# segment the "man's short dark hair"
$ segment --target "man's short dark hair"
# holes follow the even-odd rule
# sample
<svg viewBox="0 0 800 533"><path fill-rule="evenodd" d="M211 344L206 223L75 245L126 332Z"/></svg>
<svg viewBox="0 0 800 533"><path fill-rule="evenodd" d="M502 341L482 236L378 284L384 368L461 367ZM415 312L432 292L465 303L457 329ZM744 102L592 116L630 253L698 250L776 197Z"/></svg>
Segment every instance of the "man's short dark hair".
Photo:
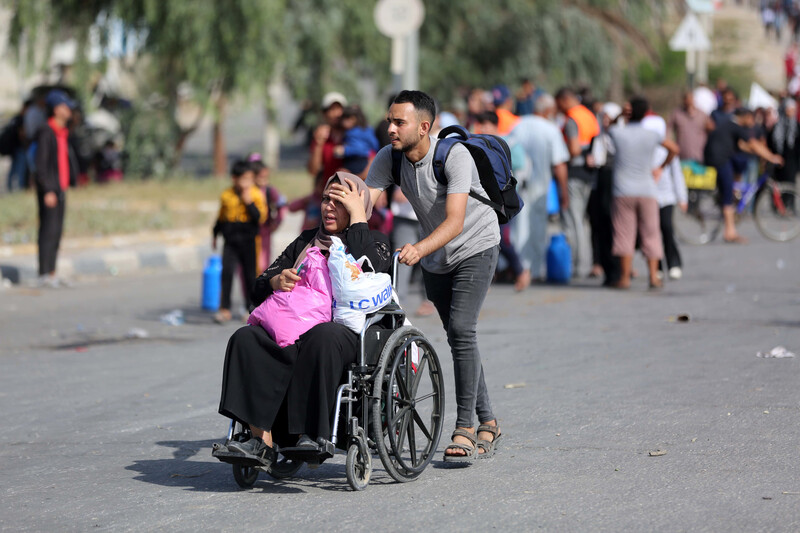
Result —
<svg viewBox="0 0 800 533"><path fill-rule="evenodd" d="M746 116L753 115L753 111L745 107L739 107L734 111L734 115L737 117L742 117Z"/></svg>
<svg viewBox="0 0 800 533"><path fill-rule="evenodd" d="M554 97L557 101L565 98L575 97L575 92L571 88L567 87L561 87L556 93Z"/></svg>
<svg viewBox="0 0 800 533"><path fill-rule="evenodd" d="M424 92L415 90L402 90L395 98L393 102L395 104L411 103L419 114L426 120L432 123L436 116L436 105L434 99Z"/></svg>
<svg viewBox="0 0 800 533"><path fill-rule="evenodd" d="M650 108L649 102L644 97L640 96L636 96L630 99L631 111L631 115L630 122L641 122L648 112Z"/></svg>
<svg viewBox="0 0 800 533"><path fill-rule="evenodd" d="M485 111L478 115L477 119L479 123L484 123L488 122L493 124L494 126L498 126L499 120L497 113L494 111Z"/></svg>
<svg viewBox="0 0 800 533"><path fill-rule="evenodd" d="M233 177L237 177L241 176L247 172L253 170L251 164L243 160L239 160L234 162L231 168L231 174Z"/></svg>

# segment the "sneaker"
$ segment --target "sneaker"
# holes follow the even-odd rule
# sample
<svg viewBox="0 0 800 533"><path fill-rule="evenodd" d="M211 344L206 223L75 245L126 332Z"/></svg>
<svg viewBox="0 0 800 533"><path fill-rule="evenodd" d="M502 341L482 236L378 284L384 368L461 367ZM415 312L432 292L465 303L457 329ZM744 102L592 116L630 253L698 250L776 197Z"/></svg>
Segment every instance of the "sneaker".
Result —
<svg viewBox="0 0 800 533"><path fill-rule="evenodd" d="M227 445L228 452L235 454L240 454L245 459L255 459L263 466L269 466L276 461L276 448L266 445L261 438L253 437L244 442L230 441Z"/></svg>
<svg viewBox="0 0 800 533"><path fill-rule="evenodd" d="M244 455L261 457L268 450L272 449L260 438L252 437L245 442L235 441L230 441L227 446L229 451L240 453Z"/></svg>
<svg viewBox="0 0 800 533"><path fill-rule="evenodd" d="M39 288L58 289L61 285L59 279L52 275L40 275L37 279L35 286Z"/></svg>
<svg viewBox="0 0 800 533"><path fill-rule="evenodd" d="M673 280L677 280L681 279L682 275L682 271L681 267L673 267L668 270L669 278Z"/></svg>

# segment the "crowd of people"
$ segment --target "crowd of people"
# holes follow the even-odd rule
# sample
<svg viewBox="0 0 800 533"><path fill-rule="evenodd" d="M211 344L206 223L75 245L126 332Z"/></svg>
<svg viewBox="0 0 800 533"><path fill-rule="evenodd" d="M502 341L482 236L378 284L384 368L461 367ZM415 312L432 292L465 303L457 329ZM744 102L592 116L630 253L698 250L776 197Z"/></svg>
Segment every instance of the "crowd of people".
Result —
<svg viewBox="0 0 800 533"><path fill-rule="evenodd" d="M781 94L778 108L749 109L725 80L717 80L714 90L704 85L683 93L680 105L662 117L640 95L621 104L594 99L590 89L561 88L552 95L528 79L521 79L515 91L502 84L487 90L475 88L466 93L463 101L447 107L440 106L430 132L434 136L444 127L460 123L472 132L502 136L509 145L519 193L525 205L521 213L501 229L501 266L496 279L510 279L519 292L534 283L546 281L546 256L548 232L554 216L547 197L557 196L578 265L578 251L592 249L592 269L575 275L604 276L604 285L625 288L637 273L632 263L635 250L640 249L646 260L651 288L660 288L664 272L675 281L683 276L683 265L672 222L675 209L687 210L688 196L683 172L709 166L715 168L723 211L725 243L744 243L735 226L734 183L736 179L755 180L761 159L773 165L775 178L792 182L798 169L797 103L786 93ZM305 210L304 229L318 226L320 186L335 170L345 170L364 177L378 149L388 143L387 122L382 121L370 132L357 105L352 107L341 93L328 93L322 101L322 123L312 130L308 168L317 185L313 194L290 203L289 210ZM391 235L393 243L410 242L421 226L399 187L394 187L375 207L369 226ZM419 311L423 314L433 311L427 301ZM407 286L411 273L404 272L403 284Z"/></svg>

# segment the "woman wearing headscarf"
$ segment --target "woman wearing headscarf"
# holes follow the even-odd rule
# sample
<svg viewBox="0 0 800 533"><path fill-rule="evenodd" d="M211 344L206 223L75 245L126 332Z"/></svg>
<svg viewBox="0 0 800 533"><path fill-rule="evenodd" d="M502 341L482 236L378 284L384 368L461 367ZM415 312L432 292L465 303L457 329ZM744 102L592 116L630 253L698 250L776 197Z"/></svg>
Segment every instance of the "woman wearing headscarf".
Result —
<svg viewBox="0 0 800 533"><path fill-rule="evenodd" d="M769 136L769 146L773 152L783 157L784 165L775 167L775 180L794 183L796 175L800 167L800 131L798 127L797 104L794 99L787 98L782 101L779 110L779 117Z"/></svg>
<svg viewBox="0 0 800 533"><path fill-rule="evenodd" d="M358 350L358 335L342 325L328 321L313 327L294 343L282 349L260 326L245 326L236 331L229 340L225 360L219 413L249 426L254 437L244 443L230 442L227 447L230 452L258 458L266 467L274 460L276 452L275 441L283 446L312 445L317 438L329 439L332 433L331 418L337 389L347 365L356 361ZM363 180L352 174L337 172L326 182L321 203L322 219L319 228L303 231L256 281L252 297L256 306L276 291L291 291L299 280L297 269L303 261L309 248L316 246L327 256L332 236L339 237L354 257L367 256L377 272L388 272L391 261L391 249L387 237L380 232L368 230L367 222L372 210L369 192Z"/></svg>

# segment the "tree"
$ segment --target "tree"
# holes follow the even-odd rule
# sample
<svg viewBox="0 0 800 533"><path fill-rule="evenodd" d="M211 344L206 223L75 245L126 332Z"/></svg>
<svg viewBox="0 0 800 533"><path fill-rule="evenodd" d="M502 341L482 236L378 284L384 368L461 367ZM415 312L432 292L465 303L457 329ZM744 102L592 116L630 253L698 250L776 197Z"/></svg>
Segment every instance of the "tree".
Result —
<svg viewBox="0 0 800 533"><path fill-rule="evenodd" d="M183 84L188 84L194 92L195 98L204 107L211 106L214 116L214 170L217 175L226 174L227 161L221 127L224 120L227 100L234 93L252 94L256 89L264 89L270 80L282 47L281 20L285 17L283 3L266 0L229 0L222 2L211 0L176 1L140 0L136 2L119 2L115 4L114 14L127 24L139 30L144 37L140 52L152 59L151 69L161 74L156 90L166 96L171 116L176 114L180 103L179 90ZM178 158L184 141L198 125L186 129L176 128Z"/></svg>

